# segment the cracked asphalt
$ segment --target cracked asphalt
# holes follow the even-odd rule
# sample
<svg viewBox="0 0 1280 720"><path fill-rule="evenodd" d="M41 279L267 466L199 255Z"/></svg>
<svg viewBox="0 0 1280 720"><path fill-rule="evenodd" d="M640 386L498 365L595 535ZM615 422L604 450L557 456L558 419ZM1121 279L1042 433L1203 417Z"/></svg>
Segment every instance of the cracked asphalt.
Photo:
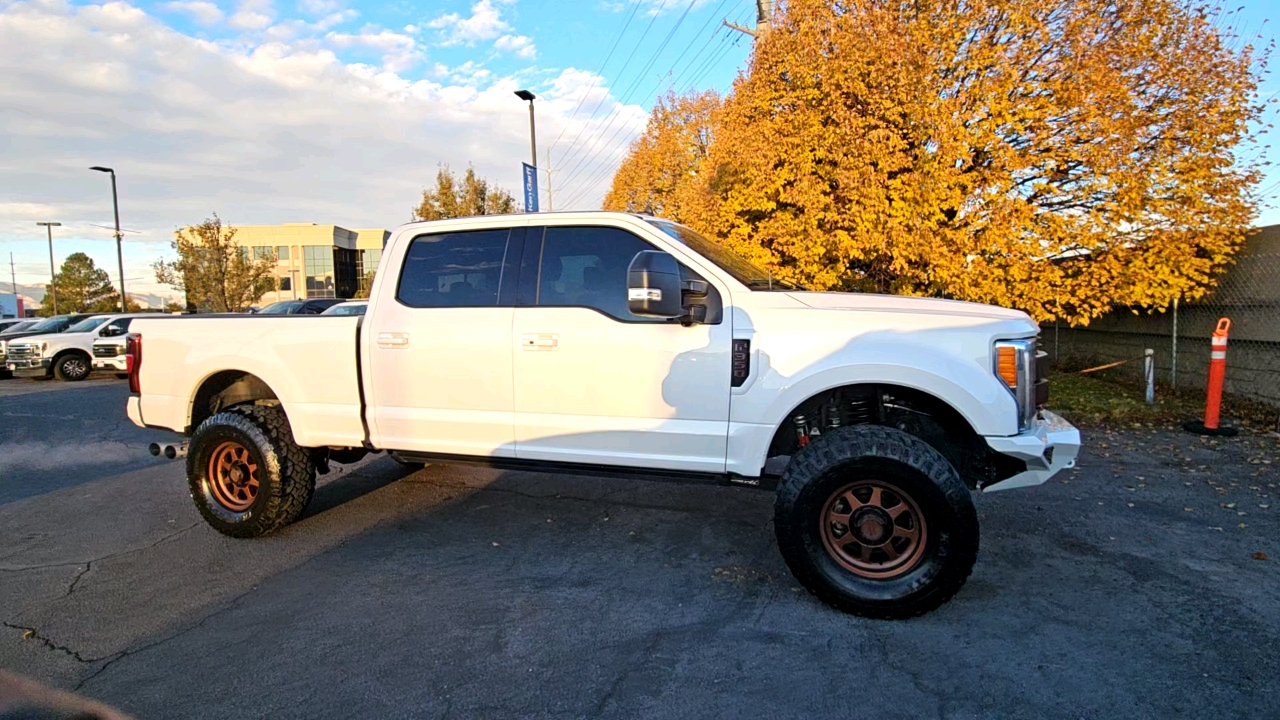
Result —
<svg viewBox="0 0 1280 720"><path fill-rule="evenodd" d="M835 613L798 589L777 553L771 526L772 496L758 490L435 466L410 474L382 455L325 475L305 519L270 538L248 542L224 538L202 524L186 493L181 464L156 462L144 452L153 435L123 421L124 384L113 380L71 385L8 380L0 389L0 666L117 706L139 718L560 717L1123 718L1275 718L1280 695L1280 529L1274 505L1280 474L1280 446L1275 435L1209 442L1165 428L1089 429L1080 467L1042 487L976 497L983 529L982 551L974 575L953 601L928 616L904 622L869 621ZM118 444L128 449L108 463L95 461L92 450ZM50 442L47 452L8 451Z"/></svg>

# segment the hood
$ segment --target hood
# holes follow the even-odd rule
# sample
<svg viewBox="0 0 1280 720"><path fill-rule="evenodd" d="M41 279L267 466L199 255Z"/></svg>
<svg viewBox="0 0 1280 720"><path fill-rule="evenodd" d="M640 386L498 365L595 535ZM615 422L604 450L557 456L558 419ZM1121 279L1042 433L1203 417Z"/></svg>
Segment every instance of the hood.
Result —
<svg viewBox="0 0 1280 720"><path fill-rule="evenodd" d="M790 297L811 308L827 310L846 310L881 313L895 312L966 317L993 320L1018 320L1032 322L1030 316L1021 311L983 304L943 299L865 293L815 292L789 292Z"/></svg>
<svg viewBox="0 0 1280 720"><path fill-rule="evenodd" d="M7 342L11 342L18 339L22 339L34 336L60 334L55 331L41 331L37 332L23 331L18 333L6 334L0 334L0 341Z"/></svg>

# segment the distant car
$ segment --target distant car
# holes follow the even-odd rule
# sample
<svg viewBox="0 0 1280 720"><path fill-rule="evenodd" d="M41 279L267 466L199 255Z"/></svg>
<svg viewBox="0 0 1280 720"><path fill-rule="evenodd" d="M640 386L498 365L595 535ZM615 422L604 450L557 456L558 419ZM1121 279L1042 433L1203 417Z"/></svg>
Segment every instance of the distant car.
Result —
<svg viewBox="0 0 1280 720"><path fill-rule="evenodd" d="M0 334L12 331L19 331L33 325L39 321L30 320L26 320L18 318L0 320Z"/></svg>
<svg viewBox="0 0 1280 720"><path fill-rule="evenodd" d="M46 377L53 376L64 381L77 381L85 379L94 368L92 361L93 345L97 339L126 335L131 321L142 315L103 314L89 316L58 333L25 337L8 343L6 363L7 369L15 375L27 377Z"/></svg>
<svg viewBox="0 0 1280 720"><path fill-rule="evenodd" d="M261 310L256 314L271 315L315 315L320 314L330 307L345 301L339 298L316 298L314 299L282 301L269 305Z"/></svg>
<svg viewBox="0 0 1280 720"><path fill-rule="evenodd" d="M11 373L7 366L8 346L17 340L31 336L65 332L70 326L92 316L88 314L68 314L54 316L32 321L32 324L20 329L16 325L0 334L0 377L10 377Z"/></svg>
<svg viewBox="0 0 1280 720"><path fill-rule="evenodd" d="M321 315L364 315L368 304L368 300L357 300L353 301L342 302L332 306L322 312Z"/></svg>

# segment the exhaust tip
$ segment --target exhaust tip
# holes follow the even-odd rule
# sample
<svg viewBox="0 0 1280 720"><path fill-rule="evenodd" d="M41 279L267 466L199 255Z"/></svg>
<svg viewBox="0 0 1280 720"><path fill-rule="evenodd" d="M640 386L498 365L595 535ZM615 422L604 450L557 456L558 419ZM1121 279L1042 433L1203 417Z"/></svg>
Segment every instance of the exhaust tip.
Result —
<svg viewBox="0 0 1280 720"><path fill-rule="evenodd" d="M164 453L165 457L171 460L176 459L177 455L177 449L172 445L166 445L164 448Z"/></svg>
<svg viewBox="0 0 1280 720"><path fill-rule="evenodd" d="M161 446L157 443L150 443L148 450L152 456L159 456L161 453Z"/></svg>

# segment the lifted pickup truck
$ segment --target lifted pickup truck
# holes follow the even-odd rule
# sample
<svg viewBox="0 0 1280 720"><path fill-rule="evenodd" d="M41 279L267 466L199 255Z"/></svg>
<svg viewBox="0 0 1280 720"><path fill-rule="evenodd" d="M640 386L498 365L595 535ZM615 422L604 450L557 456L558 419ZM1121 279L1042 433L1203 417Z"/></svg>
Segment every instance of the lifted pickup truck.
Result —
<svg viewBox="0 0 1280 720"><path fill-rule="evenodd" d="M954 301L859 294L800 292L685 227L650 217L596 212L492 216L404 225L389 238L364 316L219 316L134 320L127 348L131 390L127 413L136 424L175 430L190 436L186 464L192 498L209 525L235 538L264 535L299 518L312 495L317 471L384 450L403 462L477 462L509 468L631 475L653 474L776 489L775 530L780 550L793 573L814 594L837 609L873 617L906 617L929 611L949 599L966 580L976 559L980 531L970 493L1039 484L1075 461L1079 431L1040 407L1048 396L1035 323L1022 312Z"/></svg>

